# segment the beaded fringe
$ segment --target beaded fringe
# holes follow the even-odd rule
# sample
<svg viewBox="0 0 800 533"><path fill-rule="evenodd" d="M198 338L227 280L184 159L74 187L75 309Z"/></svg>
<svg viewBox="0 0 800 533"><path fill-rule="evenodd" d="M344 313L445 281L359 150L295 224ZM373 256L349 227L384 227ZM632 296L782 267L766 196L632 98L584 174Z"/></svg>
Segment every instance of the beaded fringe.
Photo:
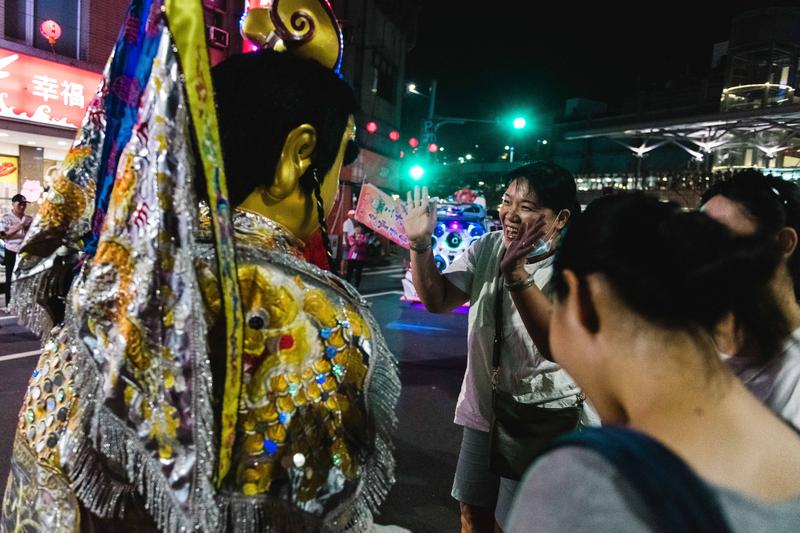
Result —
<svg viewBox="0 0 800 533"><path fill-rule="evenodd" d="M362 480L354 497L345 502L323 523L313 517L282 502L236 495L215 495L211 483L214 461L212 436L213 416L209 403L211 384L206 353L198 354L195 404L197 419L198 468L202 478L195 489L199 498L193 509L202 515L188 516L174 498L158 462L140 447L138 438L115 416L99 405L90 415L91 430L72 446L69 475L74 489L84 505L97 515L106 518L123 517L127 498L135 491L144 497L147 510L161 531L177 533L193 529L204 531L232 530L241 533L302 533L319 531L329 533L369 531L373 524L373 518L395 481L394 474L395 465L391 437L397 424L395 409L400 393L400 379L396 360L389 350L371 313L366 313L372 333L372 358L365 397L375 428L375 450L362 471ZM94 409L93 401L102 390L101 376L94 360L80 342L77 325L71 323L71 334L82 351L76 359L81 375L80 389L87 409ZM276 254L269 258L278 263L286 263L314 277L321 277L331 283L325 274L304 262ZM107 469L104 458L123 467L129 485L115 480ZM365 311L369 304L349 285L337 285Z"/></svg>
<svg viewBox="0 0 800 533"><path fill-rule="evenodd" d="M84 408L88 410L85 416L90 418L90 431L78 435L72 434L66 443L69 467L67 472L73 488L83 504L91 511L102 518L124 517L125 501L135 492L143 496L146 510L160 530L169 533L180 533L193 529L204 531L220 531L219 506L215 500L211 478L198 481L195 489L197 498L193 507L193 515L188 517L174 497L167 481L163 476L159 462L142 449L138 438L120 419L101 406L94 409L93 403L102 389L102 380L94 360L81 343L76 324L70 322L72 338L81 350L75 360L81 376L78 383ZM198 409L198 445L211 452L211 410ZM127 484L114 480L106 465L109 460L123 468ZM213 468L213 461L206 460L207 455L198 449L198 470L207 473ZM199 397L207 394L206 386L211 384L205 377L197 380ZM207 404L207 401L195 399L196 403Z"/></svg>
<svg viewBox="0 0 800 533"><path fill-rule="evenodd" d="M328 533L368 531L372 526L374 517L395 481L392 436L397 425L395 410L400 395L401 385L397 361L387 346L379 325L369 310L370 304L351 285L332 274L306 262L289 255L264 251L256 254L269 262L297 270L343 293L365 312L373 336L371 340L373 347L367 380L368 386L364 392L366 405L370 409L369 414L375 425L375 450L363 470L361 485L354 498L340 505L340 513L334 513L320 531Z"/></svg>
<svg viewBox="0 0 800 533"><path fill-rule="evenodd" d="M18 315L18 323L31 331L42 338L52 327L52 322L46 311L36 301L36 291L43 276L49 275L49 270L45 270L34 275L15 280L12 284L12 298L8 307L10 311Z"/></svg>

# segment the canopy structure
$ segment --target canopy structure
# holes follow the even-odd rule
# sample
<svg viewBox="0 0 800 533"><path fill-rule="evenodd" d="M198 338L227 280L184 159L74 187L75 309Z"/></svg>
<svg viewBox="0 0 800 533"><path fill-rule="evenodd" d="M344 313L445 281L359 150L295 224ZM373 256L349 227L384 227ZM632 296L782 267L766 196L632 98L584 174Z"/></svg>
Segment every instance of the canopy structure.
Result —
<svg viewBox="0 0 800 533"><path fill-rule="evenodd" d="M772 173L795 179L800 178L800 105L794 104L763 108L681 117L660 120L626 123L590 129L566 131L564 135L565 141L604 138L612 140L628 148L633 156L641 160L648 152L669 144L679 146L698 162L704 162L707 172L746 167L769 168Z"/></svg>

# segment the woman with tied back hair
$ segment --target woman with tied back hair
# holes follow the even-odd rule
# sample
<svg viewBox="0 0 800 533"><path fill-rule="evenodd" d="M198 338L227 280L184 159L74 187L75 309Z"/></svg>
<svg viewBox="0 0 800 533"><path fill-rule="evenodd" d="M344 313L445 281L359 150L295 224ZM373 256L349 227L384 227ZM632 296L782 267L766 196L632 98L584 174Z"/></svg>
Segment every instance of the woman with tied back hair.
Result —
<svg viewBox="0 0 800 533"><path fill-rule="evenodd" d="M719 351L732 355L727 361L731 368L750 390L770 408L795 426L800 428L800 306L797 301L800 290L800 253L797 246L800 229L800 190L795 184L770 176L765 176L755 171L745 171L710 188L702 198L702 211L729 227L735 234L752 236L778 243L781 250L781 260L769 284L772 297L767 303L774 301L778 305L764 309L764 303L756 302L753 307L740 312L762 315L753 327L764 330L760 336L772 336L771 347L758 343L753 332L742 325L746 319L738 314L724 321L718 332L717 338Z"/></svg>
<svg viewBox="0 0 800 533"><path fill-rule="evenodd" d="M722 317L769 298L769 281L782 256L777 241L733 236L725 227L699 212L683 213L676 204L666 204L645 196L627 194L595 200L564 236L556 255L553 279L556 296L550 328L550 346L553 357L580 385L600 414L605 427L586 429L563 438L529 470L519 489L508 520L508 531L631 532L654 531L739 532L795 532L800 521L800 437L749 393L718 356L712 334ZM521 242L509 246L509 254L527 251ZM744 313L743 321L758 319L752 314ZM769 346L771 339L757 339Z"/></svg>

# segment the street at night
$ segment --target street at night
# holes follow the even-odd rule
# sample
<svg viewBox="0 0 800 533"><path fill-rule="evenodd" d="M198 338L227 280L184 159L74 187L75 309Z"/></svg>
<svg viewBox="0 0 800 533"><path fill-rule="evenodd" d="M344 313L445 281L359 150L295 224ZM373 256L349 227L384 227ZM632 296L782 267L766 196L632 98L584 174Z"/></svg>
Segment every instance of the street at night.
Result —
<svg viewBox="0 0 800 533"><path fill-rule="evenodd" d="M0 533L800 533L800 0L738 0L642 5L424 0L6 0L0 3Z"/></svg>

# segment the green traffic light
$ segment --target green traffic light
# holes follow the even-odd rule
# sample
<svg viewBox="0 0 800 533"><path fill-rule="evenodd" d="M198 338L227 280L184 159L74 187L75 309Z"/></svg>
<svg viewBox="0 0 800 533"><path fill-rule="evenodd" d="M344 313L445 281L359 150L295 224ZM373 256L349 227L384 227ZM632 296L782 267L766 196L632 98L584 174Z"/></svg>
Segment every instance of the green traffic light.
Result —
<svg viewBox="0 0 800 533"><path fill-rule="evenodd" d="M409 175L413 180L418 181L424 176L425 171L422 166L417 164L412 166L409 171Z"/></svg>
<svg viewBox="0 0 800 533"><path fill-rule="evenodd" d="M513 120L513 125L515 129L521 129L525 128L527 124L527 120L523 117L518 117Z"/></svg>

